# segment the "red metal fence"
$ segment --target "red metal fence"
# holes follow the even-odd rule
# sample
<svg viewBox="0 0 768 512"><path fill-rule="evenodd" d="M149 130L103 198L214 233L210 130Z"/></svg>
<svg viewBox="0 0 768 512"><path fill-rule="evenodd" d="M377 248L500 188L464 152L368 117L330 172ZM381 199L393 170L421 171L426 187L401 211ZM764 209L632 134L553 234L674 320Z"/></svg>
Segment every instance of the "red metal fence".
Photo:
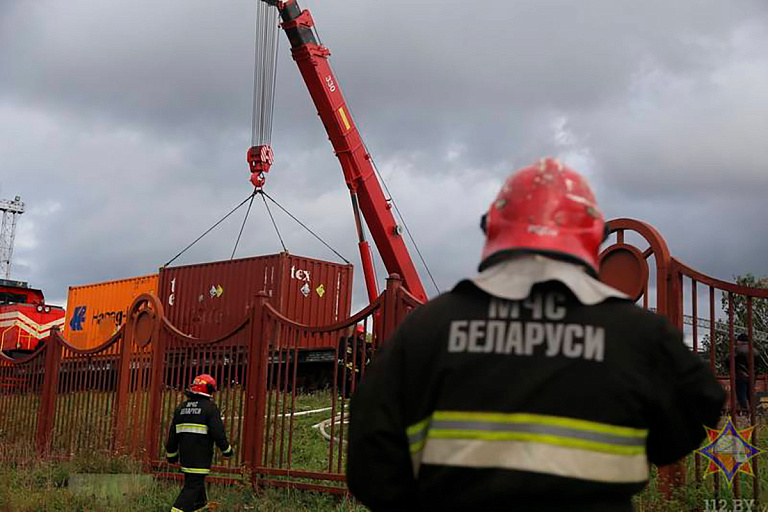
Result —
<svg viewBox="0 0 768 512"><path fill-rule="evenodd" d="M739 428L744 428L748 425L756 425L760 390L764 391L765 375L758 379L755 364L758 354L755 345L755 340L766 341L766 332L755 329L755 307L761 303L764 308L768 303L768 289L752 288L718 280L702 274L673 258L671 270L672 281L671 287L674 298L670 317L682 330L686 322L690 324L694 352L704 352L712 370L720 379L728 393L725 413L733 418ZM746 334L748 347L748 371L751 390L749 394L750 402L746 408L740 408L737 401L736 336ZM760 497L760 482L759 461L756 457L752 462L754 477L742 477L749 481L750 497L757 501ZM695 480L701 483L703 469L706 465L697 453L695 457ZM738 473L733 480L733 493L735 498L742 498L741 477ZM721 482L716 478L712 484L716 498L720 496ZM758 428L752 432L751 444L758 444ZM707 347L702 347L703 340Z"/></svg>
<svg viewBox="0 0 768 512"><path fill-rule="evenodd" d="M25 440L31 444L36 439L43 439L50 408L50 401L42 399L50 395L44 391L46 387L50 388L51 383L46 378L49 374L51 351L45 346L34 353L22 359L13 360L0 353L0 410L4 412L0 416L0 450L7 448L10 443L18 444L20 440ZM8 458L11 454L0 452L0 458Z"/></svg>
<svg viewBox="0 0 768 512"><path fill-rule="evenodd" d="M768 363L764 354L755 350L755 340L767 341L768 333L755 327L755 311L759 306L768 313L768 289L743 286L713 278L698 272L672 256L663 238L653 227L633 219L619 219L609 222L610 231L616 235L615 243L605 249L601 255L600 278L626 292L640 304L667 317L684 332L685 339L694 352L702 356L729 393L724 416L731 416L739 428L756 424L761 407L759 395L765 395L768 376L757 376L755 359ZM661 473L666 485L681 485L687 477L702 485L710 486L714 496L719 498L725 484L718 474L705 480L703 475L708 463L697 454L688 460L662 469ZM739 410L736 394L736 336L746 333L748 340L749 381L752 385L751 402L746 410ZM751 460L755 476L736 475L733 484L734 498L742 497L742 484L746 481L749 496L758 501L760 494L759 464L756 458ZM751 442L757 444L757 428Z"/></svg>
<svg viewBox="0 0 768 512"><path fill-rule="evenodd" d="M263 483L337 493L345 493L345 447L349 409L349 398L362 378L381 341L387 338L397 325L419 302L400 286L400 280L390 278L388 282L387 291L368 307L344 321L331 326L321 327L308 327L289 320L270 306L266 307L262 326L268 364L264 394L265 401L256 417L265 419L258 431L263 435L256 437L254 472ZM300 403L299 399L302 386L297 377L301 357L299 348L303 346L324 346L333 350L334 358L333 377L329 389L317 395L309 408ZM315 441L318 433L326 442L325 450L317 450Z"/></svg>
<svg viewBox="0 0 768 512"><path fill-rule="evenodd" d="M355 315L331 326L309 327L290 320L269 303L267 294L258 294L246 317L215 338L195 338L183 333L169 322L157 297L141 294L132 304L125 325L104 344L89 350L74 349L57 332L36 352L21 360L0 356L0 408L7 413L0 416L0 446L7 446L9 441L25 444L42 456L65 460L83 452L125 453L134 456L159 475L178 478L165 461L164 444L173 410L184 398L184 391L196 374L207 373L215 376L219 387L216 397L235 455L214 465L212 480L235 482L248 473L259 484L305 488L345 493L344 449L348 400L380 341L386 338L409 311L419 303L402 288L399 277L391 277L384 293L372 304ZM318 375L299 375L300 364L333 373L327 387L308 393ZM326 359L314 361L318 353ZM314 410L305 411L308 402Z"/></svg>
<svg viewBox="0 0 768 512"><path fill-rule="evenodd" d="M42 348L22 359L12 360L0 354L0 447L23 442L44 456L67 458L85 450L129 453L159 474L174 477L164 459L164 443L172 410L183 398L183 390L197 373L212 373L220 385L217 400L236 456L215 465L212 480L235 481L247 474L260 484L311 489L340 493L346 492L344 471L349 399L378 346L419 302L402 288L400 278L391 277L383 294L370 306L343 321L327 326L305 326L289 319L269 304L266 294L258 295L245 317L215 338L194 338L181 332L167 320L160 301L152 295L140 295L131 307L125 326L101 346L88 350L77 350L55 333ZM640 304L664 315L683 330L693 350L702 354L730 392L727 414L735 416L738 409L735 388L735 338L740 332L748 335L750 356L756 355L755 340L766 341L768 326L756 323L756 310L768 313L768 290L732 284L701 274L671 256L664 240L653 227L635 220L621 219L609 223L616 241L601 253L601 278L632 296ZM719 495L723 483L716 477L703 481L704 462L698 457L661 470L663 485L681 484L687 475ZM759 469L755 460L753 477L736 477L733 493L759 496ZM760 404L757 391L752 393L747 415L738 421L755 425ZM327 387L308 392L321 373L333 372ZM757 380L754 358L750 357L749 375L765 389L766 377Z"/></svg>

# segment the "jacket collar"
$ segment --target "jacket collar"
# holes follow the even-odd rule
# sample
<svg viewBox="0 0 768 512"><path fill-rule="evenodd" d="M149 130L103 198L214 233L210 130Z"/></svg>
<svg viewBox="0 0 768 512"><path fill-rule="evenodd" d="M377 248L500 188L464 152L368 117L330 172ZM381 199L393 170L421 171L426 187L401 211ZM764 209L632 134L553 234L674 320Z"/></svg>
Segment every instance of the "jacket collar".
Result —
<svg viewBox="0 0 768 512"><path fill-rule="evenodd" d="M579 265L538 255L534 255L504 260L484 270L474 277L463 280L457 286L469 282L494 297L512 300L522 300L528 297L534 285L550 281L559 281L569 288L579 301L585 305L594 305L612 298L630 300L628 296L616 289L607 285L592 277Z"/></svg>
<svg viewBox="0 0 768 512"><path fill-rule="evenodd" d="M185 391L186 396L190 399L211 399L211 395L204 393L193 392L189 390Z"/></svg>

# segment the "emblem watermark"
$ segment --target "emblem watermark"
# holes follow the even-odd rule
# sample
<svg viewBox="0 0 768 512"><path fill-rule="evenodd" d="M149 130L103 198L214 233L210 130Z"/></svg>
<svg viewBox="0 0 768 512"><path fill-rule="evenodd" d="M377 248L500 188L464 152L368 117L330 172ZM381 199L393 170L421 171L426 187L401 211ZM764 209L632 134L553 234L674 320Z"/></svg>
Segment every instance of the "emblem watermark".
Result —
<svg viewBox="0 0 768 512"><path fill-rule="evenodd" d="M723 473L729 486L732 485L733 479L737 473L743 473L750 476L754 476L752 468L751 459L765 451L751 444L752 436L755 426L740 430L736 428L731 417L728 417L724 426L721 430L716 430L706 427L708 443L695 451L710 460L705 476L719 472Z"/></svg>
<svg viewBox="0 0 768 512"><path fill-rule="evenodd" d="M704 502L704 507L703 512L757 512L758 510L754 499L734 499L730 500L722 499L706 499ZM759 512L763 512L768 509L767 507L763 507Z"/></svg>

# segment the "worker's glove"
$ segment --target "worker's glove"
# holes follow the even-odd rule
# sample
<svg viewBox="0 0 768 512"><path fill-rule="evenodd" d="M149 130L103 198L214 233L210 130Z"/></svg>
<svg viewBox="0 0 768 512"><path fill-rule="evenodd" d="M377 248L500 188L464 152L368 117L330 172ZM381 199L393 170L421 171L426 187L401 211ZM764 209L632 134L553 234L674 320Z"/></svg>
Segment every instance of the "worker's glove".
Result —
<svg viewBox="0 0 768 512"><path fill-rule="evenodd" d="M222 452L222 456L226 458L230 458L234 453L234 451L231 445L228 448Z"/></svg>

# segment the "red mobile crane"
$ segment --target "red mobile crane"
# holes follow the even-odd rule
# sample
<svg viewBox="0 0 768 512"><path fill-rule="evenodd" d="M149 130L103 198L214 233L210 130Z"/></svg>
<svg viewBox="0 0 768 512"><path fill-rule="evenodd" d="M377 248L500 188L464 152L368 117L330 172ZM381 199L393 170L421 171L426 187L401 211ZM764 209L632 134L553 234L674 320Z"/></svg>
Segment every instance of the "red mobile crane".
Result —
<svg viewBox="0 0 768 512"><path fill-rule="evenodd" d="M301 9L296 0L261 0L268 4L277 7L282 20L282 26L290 42L293 58L297 64L341 165L347 185L350 191L355 217L362 263L369 300L373 303L378 293L370 247L365 237L360 216L361 212L368 226L388 273L397 273L403 278L405 288L421 301L427 301L427 295L402 237L401 230L391 211L392 205L386 198L377 178L371 157L353 120L341 90L328 61L330 51L319 43L313 31L314 21L309 11ZM252 173L251 181L259 189L264 183L264 173L268 171L273 159L271 147L267 146L256 146L249 149L248 158Z"/></svg>

